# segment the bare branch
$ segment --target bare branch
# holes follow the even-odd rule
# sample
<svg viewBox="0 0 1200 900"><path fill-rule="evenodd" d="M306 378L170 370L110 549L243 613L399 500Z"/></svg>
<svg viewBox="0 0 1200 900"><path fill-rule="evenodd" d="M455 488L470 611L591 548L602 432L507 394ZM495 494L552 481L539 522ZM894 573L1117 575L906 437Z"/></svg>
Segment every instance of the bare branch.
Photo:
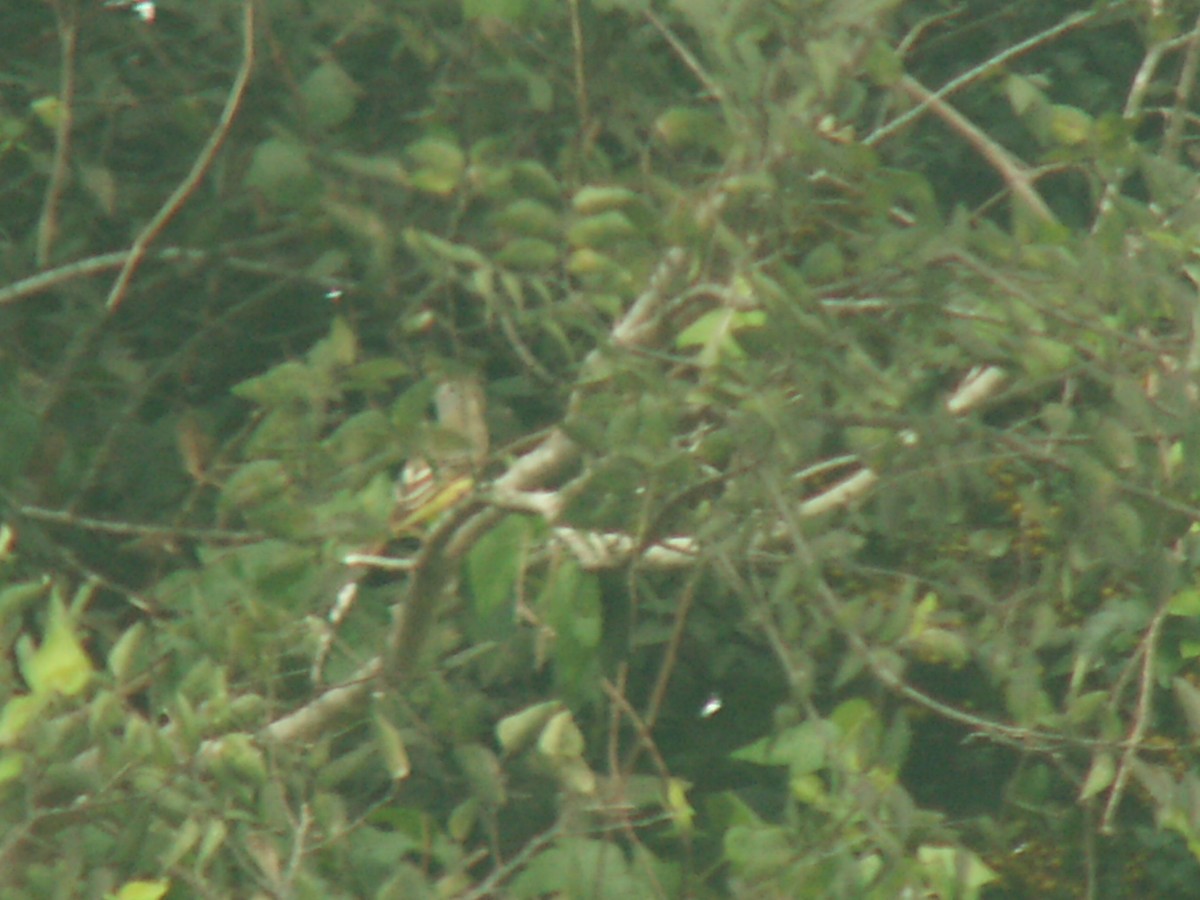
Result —
<svg viewBox="0 0 1200 900"><path fill-rule="evenodd" d="M1152 701L1155 684L1155 668L1157 644L1163 621L1170 608L1170 597L1161 603L1143 637L1138 650L1141 656L1141 670L1138 697L1133 723L1125 743L1123 755L1112 785L1099 828L1102 834L1113 834L1113 820L1119 807L1152 711Z"/></svg>
<svg viewBox="0 0 1200 900"><path fill-rule="evenodd" d="M75 4L55 3L54 7L57 14L62 58L55 136L55 149L37 230L35 258L38 267L43 269L49 262L58 232L58 207L67 181L71 136L74 118L75 78L78 24Z"/></svg>
<svg viewBox="0 0 1200 900"><path fill-rule="evenodd" d="M243 58L217 125L188 174L134 241L106 302L106 308L111 313L119 306L137 269L145 255L149 245L176 214L195 190L211 165L230 130L241 104L254 63L255 23L255 0L244 0L243 39Z"/></svg>
<svg viewBox="0 0 1200 900"><path fill-rule="evenodd" d="M910 96L926 105L953 130L970 143L1000 175L1014 195L1027 209L1044 222L1057 223L1057 219L1035 188L1029 171L1026 166L946 102L931 92L912 77L905 75L899 80L898 87Z"/></svg>
<svg viewBox="0 0 1200 900"><path fill-rule="evenodd" d="M912 108L874 131L863 140L864 145L873 147L878 145L924 113L932 108L934 102L943 100L973 83L991 74L1013 60L1087 23L1096 17L1097 9L1073 14L1055 25L1008 48L948 82Z"/></svg>

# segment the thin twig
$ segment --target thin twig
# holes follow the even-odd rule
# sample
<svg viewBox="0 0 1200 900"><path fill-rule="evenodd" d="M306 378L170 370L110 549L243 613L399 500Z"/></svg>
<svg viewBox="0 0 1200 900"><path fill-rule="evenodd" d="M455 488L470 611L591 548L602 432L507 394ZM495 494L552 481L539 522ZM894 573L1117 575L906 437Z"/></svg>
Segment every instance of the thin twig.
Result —
<svg viewBox="0 0 1200 900"><path fill-rule="evenodd" d="M898 83L898 87L911 97L923 103L949 127L967 141L998 173L1018 200L1039 219L1052 224L1057 223L1057 218L1034 187L1029 171L1025 165L964 116L913 78L905 74Z"/></svg>
<svg viewBox="0 0 1200 900"><path fill-rule="evenodd" d="M1177 163L1182 144L1184 121L1183 113L1187 111L1200 60L1200 17L1198 17L1191 32L1187 36L1187 48L1178 78L1176 82L1174 107L1168 121L1168 127L1163 143L1163 155L1170 161Z"/></svg>
<svg viewBox="0 0 1200 900"><path fill-rule="evenodd" d="M579 0L569 0L570 20L573 48L575 89L576 93L577 112L581 131L586 132L590 121L589 101L586 76L586 63L582 27L579 8Z"/></svg>
<svg viewBox="0 0 1200 900"><path fill-rule="evenodd" d="M214 160L217 153L229 132L240 107L254 63L255 25L255 0L244 0L243 39L243 58L217 125L188 174L134 241L127 257L106 301L106 309L111 313L118 307L125 295L133 276L145 255L148 246L178 212L196 189Z"/></svg>
<svg viewBox="0 0 1200 900"><path fill-rule="evenodd" d="M1170 608L1170 597L1161 603L1143 637L1139 649L1142 659L1138 699L1132 726L1127 737L1122 758L1112 785L1099 828L1101 834L1113 834L1113 821L1122 799L1151 714L1155 677L1156 648L1163 621Z"/></svg>
<svg viewBox="0 0 1200 900"><path fill-rule="evenodd" d="M1064 735L1002 723L951 706L911 686L887 663L881 660L857 628L843 601L820 572L819 563L802 530L799 518L778 486L767 483L768 492L775 498L778 511L788 528L797 557L813 580L817 600L832 624L845 636L852 649L879 683L889 690L943 718L966 726L994 740L1026 748L1049 747L1062 743L1067 739Z"/></svg>
<svg viewBox="0 0 1200 900"><path fill-rule="evenodd" d="M167 538L225 543L247 543L264 539L262 534L246 531L212 528L179 527L166 525L151 525L94 518L65 511L24 504L16 509L17 516L31 520L54 524L91 532L131 538Z"/></svg>
<svg viewBox="0 0 1200 900"><path fill-rule="evenodd" d="M676 609L671 634L666 645L650 697L646 704L644 716L638 718L635 714L630 717L644 744L656 758L656 763L662 771L666 771L650 734L657 722L670 682L675 670L679 652L685 633L685 628L695 597L696 587L701 571L698 567L684 586L683 597ZM632 772L643 744L639 743L632 748L623 768L624 772Z"/></svg>
<svg viewBox="0 0 1200 900"><path fill-rule="evenodd" d="M472 890L461 895L459 900L478 900L498 896L495 891L503 882L531 860L534 856L560 836L562 829L561 824L556 823L547 830L529 841L504 865L498 868Z"/></svg>
<svg viewBox="0 0 1200 900"><path fill-rule="evenodd" d="M945 100L951 95L986 76L1018 57L1092 20L1097 14L1096 9L1069 16L1057 24L1010 47L948 82L912 108L868 135L862 142L866 146L876 146L931 108L934 101Z"/></svg>
<svg viewBox="0 0 1200 900"><path fill-rule="evenodd" d="M1142 112L1142 103L1153 81L1154 76L1162 59L1168 52L1190 43L1194 37L1192 32L1153 45L1148 50L1133 78L1122 114L1124 119L1136 119Z"/></svg>
<svg viewBox="0 0 1200 900"><path fill-rule="evenodd" d="M358 707L377 686L377 679L381 671L382 665L380 657L374 657L362 666L349 681L328 690L299 709L269 724L260 733L264 739L297 745L313 740L326 731L330 723ZM200 749L201 757L218 749L220 738L205 743Z"/></svg>
<svg viewBox="0 0 1200 900"><path fill-rule="evenodd" d="M74 108L77 37L77 11L74 3L67 3L67 12L62 11L63 4L54 3L58 16L62 60L58 103L56 108L55 149L37 230L35 258L38 269L48 265L58 233L58 209L67 180Z"/></svg>
<svg viewBox="0 0 1200 900"><path fill-rule="evenodd" d="M694 54L670 28L650 10L646 10L644 14L647 19L668 43L684 63L686 67L690 69L712 99L716 100L723 108L727 108L726 94L716 80L709 75Z"/></svg>
<svg viewBox="0 0 1200 900"><path fill-rule="evenodd" d="M168 247L154 253L154 258L160 261L197 263L216 261L233 270L284 279L309 282L323 288L353 289L356 284L319 276L315 277L298 270L263 261L232 257L232 252L246 252L243 242L238 244L222 245L210 250L176 247ZM133 254L131 250L122 250L73 261L11 283L0 289L0 307L18 302L75 280L121 268Z"/></svg>

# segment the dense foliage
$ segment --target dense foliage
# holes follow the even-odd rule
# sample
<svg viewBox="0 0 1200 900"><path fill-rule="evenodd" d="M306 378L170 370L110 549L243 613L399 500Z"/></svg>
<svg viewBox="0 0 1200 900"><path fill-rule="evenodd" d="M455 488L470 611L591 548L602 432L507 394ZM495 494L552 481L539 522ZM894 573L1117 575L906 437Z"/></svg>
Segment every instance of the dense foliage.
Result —
<svg viewBox="0 0 1200 900"><path fill-rule="evenodd" d="M256 0L154 5L51 0L5 11L0 106L0 723L0 897L943 897L1188 897L1200 875L1200 682L1200 304L1200 178L1194 170L1200 23L1183 0L1078 4L921 0Z"/></svg>

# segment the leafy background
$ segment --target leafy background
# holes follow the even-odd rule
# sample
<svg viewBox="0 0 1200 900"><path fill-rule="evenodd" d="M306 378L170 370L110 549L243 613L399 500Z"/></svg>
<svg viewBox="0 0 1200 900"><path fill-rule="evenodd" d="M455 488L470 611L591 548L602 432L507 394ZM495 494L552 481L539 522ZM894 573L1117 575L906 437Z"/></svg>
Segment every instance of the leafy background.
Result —
<svg viewBox="0 0 1200 900"><path fill-rule="evenodd" d="M9 9L0 39L0 641L0 894L7 897L1010 897L1189 897L1197 876L1198 552L1195 80L1200 34L1191 4L756 0L505 0L163 4L152 8L60 0ZM433 499L398 513L397 484L416 457L433 463ZM449 387L482 399L487 452L439 400Z"/></svg>

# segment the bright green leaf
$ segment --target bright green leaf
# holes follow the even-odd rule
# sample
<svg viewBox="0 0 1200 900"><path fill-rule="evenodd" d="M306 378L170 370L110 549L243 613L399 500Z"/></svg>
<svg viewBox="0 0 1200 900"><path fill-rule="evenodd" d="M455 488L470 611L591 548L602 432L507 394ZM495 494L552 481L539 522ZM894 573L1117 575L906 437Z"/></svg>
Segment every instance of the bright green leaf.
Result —
<svg viewBox="0 0 1200 900"><path fill-rule="evenodd" d="M568 759L581 758L584 748L584 739L569 710L561 710L553 715L543 728L538 740L538 751L545 756L557 759L561 758Z"/></svg>
<svg viewBox="0 0 1200 900"><path fill-rule="evenodd" d="M1116 768L1115 762L1111 754L1104 752L1096 752L1093 758L1078 797L1080 802L1088 800L1107 788L1112 782L1115 776Z"/></svg>
<svg viewBox="0 0 1200 900"><path fill-rule="evenodd" d="M531 743L536 735L540 734L551 717L562 711L562 704L558 701L547 701L530 706L503 718L496 724L496 735L501 748L507 756L519 752Z"/></svg>
<svg viewBox="0 0 1200 900"><path fill-rule="evenodd" d="M85 688L92 675L92 665L75 631L75 626L61 600L56 594L51 594L47 625L41 643L35 646L27 634L17 644L18 659L23 677L35 695L53 692L73 697Z"/></svg>
<svg viewBox="0 0 1200 900"><path fill-rule="evenodd" d="M443 137L427 136L416 141L406 147L405 154L411 173L411 182L414 188L428 193L444 196L454 191L460 183L466 168L466 155L456 142Z"/></svg>
<svg viewBox="0 0 1200 900"><path fill-rule="evenodd" d="M160 900L165 896L171 885L169 879L154 881L143 880L128 882L124 885L114 894L107 895L108 900Z"/></svg>
<svg viewBox="0 0 1200 900"><path fill-rule="evenodd" d="M730 755L734 759L766 766L788 766L790 774L794 777L806 775L817 771L825 766L828 738L820 722L806 722L789 728L777 735L765 737L735 751Z"/></svg>
<svg viewBox="0 0 1200 900"><path fill-rule="evenodd" d="M584 216L590 216L631 205L639 201L639 195L631 189L618 186L600 186L588 185L579 189L572 198L572 207L578 213Z"/></svg>

